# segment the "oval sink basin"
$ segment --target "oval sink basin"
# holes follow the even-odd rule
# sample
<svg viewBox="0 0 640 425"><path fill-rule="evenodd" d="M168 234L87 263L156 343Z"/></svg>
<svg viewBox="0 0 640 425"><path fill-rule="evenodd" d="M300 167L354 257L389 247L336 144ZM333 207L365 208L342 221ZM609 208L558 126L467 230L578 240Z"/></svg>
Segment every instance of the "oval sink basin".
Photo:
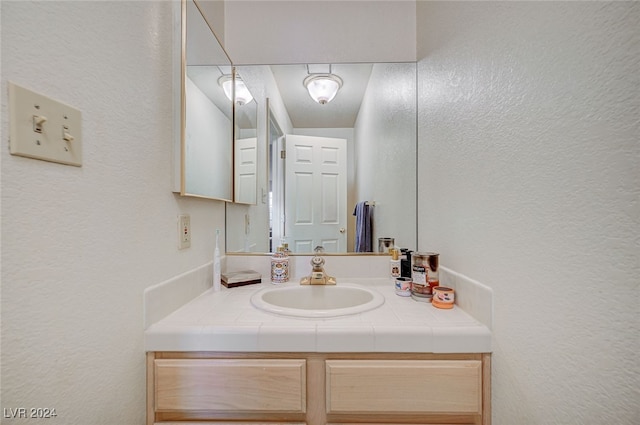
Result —
<svg viewBox="0 0 640 425"><path fill-rule="evenodd" d="M334 317L360 313L374 309L384 304L384 297L377 292L354 284L342 284L336 285L312 285L269 288L260 290L252 295L251 302L254 307L269 312L288 316L314 318Z"/></svg>

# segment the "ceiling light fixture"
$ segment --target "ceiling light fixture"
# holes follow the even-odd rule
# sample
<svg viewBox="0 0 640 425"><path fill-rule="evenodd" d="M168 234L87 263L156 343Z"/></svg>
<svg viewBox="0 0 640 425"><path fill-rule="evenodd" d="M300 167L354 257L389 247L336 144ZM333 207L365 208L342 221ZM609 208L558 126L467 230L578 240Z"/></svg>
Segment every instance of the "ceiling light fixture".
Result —
<svg viewBox="0 0 640 425"><path fill-rule="evenodd" d="M331 72L331 68L329 68L329 73L321 74L310 74L304 79L303 84L308 91L313 100L320 104L325 104L330 102L336 95L338 91L342 86L343 82L341 78Z"/></svg>
<svg viewBox="0 0 640 425"><path fill-rule="evenodd" d="M236 75L235 80L235 101L238 106L244 105L252 101L253 97L247 87L243 81L240 76ZM222 75L218 80L219 85L222 87L228 99L233 101L232 82L232 77L229 75Z"/></svg>

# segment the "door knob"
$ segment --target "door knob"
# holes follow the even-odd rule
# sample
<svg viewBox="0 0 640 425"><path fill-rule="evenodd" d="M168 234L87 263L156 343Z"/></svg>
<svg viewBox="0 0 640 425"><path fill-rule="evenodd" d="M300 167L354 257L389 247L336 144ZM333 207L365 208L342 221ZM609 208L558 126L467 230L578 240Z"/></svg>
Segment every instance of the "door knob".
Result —
<svg viewBox="0 0 640 425"><path fill-rule="evenodd" d="M346 229L344 228L340 228L339 231L341 233L345 233L346 231Z"/></svg>

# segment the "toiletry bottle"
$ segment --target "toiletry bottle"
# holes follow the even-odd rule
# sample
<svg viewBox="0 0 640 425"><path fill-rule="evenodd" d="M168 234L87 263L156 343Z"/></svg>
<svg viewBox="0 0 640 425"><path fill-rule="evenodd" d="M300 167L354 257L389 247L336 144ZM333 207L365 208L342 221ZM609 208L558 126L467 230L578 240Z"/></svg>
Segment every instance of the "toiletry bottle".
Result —
<svg viewBox="0 0 640 425"><path fill-rule="evenodd" d="M391 255L390 266L390 275L391 279L395 280L396 278L400 277L401 273L401 261L399 258L399 250L396 248L392 248L390 251Z"/></svg>
<svg viewBox="0 0 640 425"><path fill-rule="evenodd" d="M220 259L219 240L219 236L220 230L216 228L216 239L214 252L213 267L213 291L220 291L221 287L221 274Z"/></svg>
<svg viewBox="0 0 640 425"><path fill-rule="evenodd" d="M401 277L407 277L412 278L411 257L413 251L406 248L402 248L400 257L401 265Z"/></svg>
<svg viewBox="0 0 640 425"><path fill-rule="evenodd" d="M288 255L286 255L282 246L277 248L277 251L271 256L271 283L276 284L287 282L289 277L289 269L288 271L289 262Z"/></svg>

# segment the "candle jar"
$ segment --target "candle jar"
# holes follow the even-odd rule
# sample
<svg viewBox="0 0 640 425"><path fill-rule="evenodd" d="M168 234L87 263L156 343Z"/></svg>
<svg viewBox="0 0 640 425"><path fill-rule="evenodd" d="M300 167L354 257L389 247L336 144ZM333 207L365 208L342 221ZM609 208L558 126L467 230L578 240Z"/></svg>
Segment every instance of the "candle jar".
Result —
<svg viewBox="0 0 640 425"><path fill-rule="evenodd" d="M416 300L421 301L430 302L433 295L433 288L439 286L438 260L439 254L431 252L421 253L423 252L416 252L411 256L412 266L412 282L411 297Z"/></svg>

